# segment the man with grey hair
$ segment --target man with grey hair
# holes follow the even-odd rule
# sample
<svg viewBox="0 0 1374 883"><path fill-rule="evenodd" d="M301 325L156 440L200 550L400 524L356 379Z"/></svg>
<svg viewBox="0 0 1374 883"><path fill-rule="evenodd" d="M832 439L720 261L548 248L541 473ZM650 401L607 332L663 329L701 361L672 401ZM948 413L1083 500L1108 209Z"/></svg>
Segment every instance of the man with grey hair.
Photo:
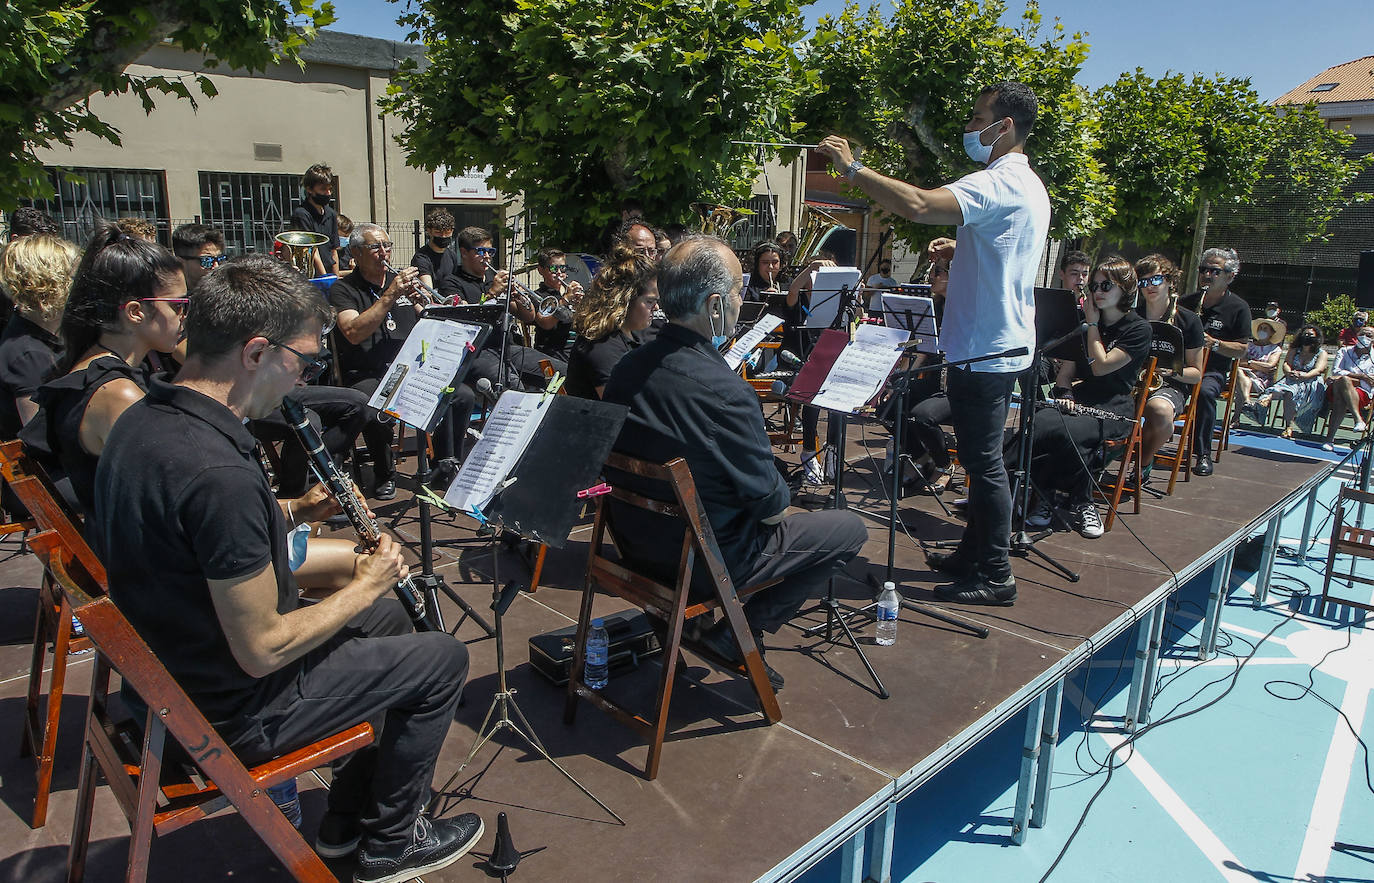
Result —
<svg viewBox="0 0 1374 883"><path fill-rule="evenodd" d="M1198 269L1199 291L1181 300L1182 306L1197 313L1204 327L1205 344L1210 350L1204 374L1197 387L1198 400L1193 439L1195 462L1192 472L1201 476L1212 475L1211 443L1216 420L1216 403L1221 391L1226 387L1233 361L1246 355L1252 323L1251 311L1247 303L1229 288L1241 268L1237 253L1231 248L1208 248L1201 256Z"/></svg>
<svg viewBox="0 0 1374 883"><path fill-rule="evenodd" d="M856 557L868 535L862 519L850 512L828 511L786 515L791 492L775 465L756 393L742 378L728 367L717 346L736 323L741 305L742 269L727 243L710 236L689 236L669 250L660 263L659 299L669 321L655 339L623 357L612 372L602 399L630 406L630 412L615 447L620 453L660 463L679 457L686 459L730 577L737 588L775 579L781 582L751 596L743 607L756 640L789 621L807 599L821 595L829 579ZM613 500L609 513L627 557L654 568L675 570L681 552L681 525L637 510L621 512ZM726 658L738 662L741 657L724 620L703 635L702 641ZM710 596L709 579L696 579L691 590L695 599ZM764 662L775 689L782 689L783 678Z"/></svg>

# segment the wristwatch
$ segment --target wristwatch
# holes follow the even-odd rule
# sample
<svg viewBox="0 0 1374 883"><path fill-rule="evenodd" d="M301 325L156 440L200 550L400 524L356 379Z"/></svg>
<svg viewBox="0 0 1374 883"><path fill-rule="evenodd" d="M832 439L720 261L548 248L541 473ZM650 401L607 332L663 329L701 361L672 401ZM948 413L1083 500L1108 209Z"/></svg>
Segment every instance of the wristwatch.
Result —
<svg viewBox="0 0 1374 883"><path fill-rule="evenodd" d="M863 163L857 160L853 160L846 168L844 173L847 180L853 181L858 171L866 167Z"/></svg>

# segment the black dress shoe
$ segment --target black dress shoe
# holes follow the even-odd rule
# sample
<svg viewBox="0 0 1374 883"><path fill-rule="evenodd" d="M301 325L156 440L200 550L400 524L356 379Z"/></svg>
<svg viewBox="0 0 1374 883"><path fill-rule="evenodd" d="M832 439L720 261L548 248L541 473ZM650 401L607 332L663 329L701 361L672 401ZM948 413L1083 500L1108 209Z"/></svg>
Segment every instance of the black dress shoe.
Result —
<svg viewBox="0 0 1374 883"><path fill-rule="evenodd" d="M1213 465L1209 454L1205 453L1197 457L1196 462L1192 470L1194 474L1201 476L1210 476L1213 472Z"/></svg>
<svg viewBox="0 0 1374 883"><path fill-rule="evenodd" d="M375 485L372 495L374 499L382 501L388 501L395 497L397 489L394 480L388 480Z"/></svg>
<svg viewBox="0 0 1374 883"><path fill-rule="evenodd" d="M727 620L723 619L700 636L700 643L731 664L743 666L744 662ZM775 692L781 691L784 685L784 677L768 664L764 655L762 631L754 634L766 674Z"/></svg>
<svg viewBox="0 0 1374 883"><path fill-rule="evenodd" d="M423 814L417 817L410 842L382 850L365 846L361 851L354 879L355 883L397 883L436 871L454 863L470 850L482 835L484 827L481 818L470 812L451 819L431 820Z"/></svg>
<svg viewBox="0 0 1374 883"><path fill-rule="evenodd" d="M1000 580L989 580L978 577L970 577L945 586L938 587L933 591L938 600L974 605L997 606L1012 606L1016 599L1015 579L1011 577Z"/></svg>
<svg viewBox="0 0 1374 883"><path fill-rule="evenodd" d="M931 569L960 578L970 575L974 568L956 551L944 552L935 550L926 550L926 562Z"/></svg>

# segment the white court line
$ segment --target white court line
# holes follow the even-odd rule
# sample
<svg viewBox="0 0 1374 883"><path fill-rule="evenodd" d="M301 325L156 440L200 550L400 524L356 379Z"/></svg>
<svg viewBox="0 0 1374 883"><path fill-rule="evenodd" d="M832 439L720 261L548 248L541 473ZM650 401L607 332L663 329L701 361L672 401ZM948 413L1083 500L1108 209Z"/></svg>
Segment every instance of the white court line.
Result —
<svg viewBox="0 0 1374 883"><path fill-rule="evenodd" d="M1325 878L1350 779L1358 740L1340 717L1336 715L1333 734L1315 796L1302 847L1294 875L1294 880L1321 880ZM1340 708L1349 717L1358 735L1365 717L1369 694L1368 683L1351 682L1347 686Z"/></svg>
<svg viewBox="0 0 1374 883"><path fill-rule="evenodd" d="M1225 623L1221 626L1223 631L1231 632L1245 635L1251 637L1262 639L1266 637L1266 633L1229 623ZM1266 639L1266 643L1288 647L1288 641L1284 638L1274 635Z"/></svg>
<svg viewBox="0 0 1374 883"><path fill-rule="evenodd" d="M1138 745L1133 745L1130 759L1121 767L1131 771L1135 776L1215 868L1222 879L1234 883L1254 883L1255 876L1245 871L1244 866L1141 755ZM1099 736L1115 750L1126 738L1117 733L1098 732Z"/></svg>

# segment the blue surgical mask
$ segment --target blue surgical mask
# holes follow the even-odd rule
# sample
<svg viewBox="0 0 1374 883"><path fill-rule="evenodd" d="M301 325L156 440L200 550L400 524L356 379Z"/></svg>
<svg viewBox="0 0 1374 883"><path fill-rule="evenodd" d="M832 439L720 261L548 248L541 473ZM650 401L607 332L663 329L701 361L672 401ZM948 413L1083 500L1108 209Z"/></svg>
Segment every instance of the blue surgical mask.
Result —
<svg viewBox="0 0 1374 883"><path fill-rule="evenodd" d="M999 121L977 132L966 132L963 136L963 143L966 154L975 162L986 165L991 157L995 145L1003 135L999 134L992 144L985 145L980 142L981 135L989 129L1001 124Z"/></svg>
<svg viewBox="0 0 1374 883"><path fill-rule="evenodd" d="M713 346L718 350L728 341L723 314L723 298L721 304L721 312L719 316L720 328L718 334L716 329L717 317L713 313L710 318L712 331L713 332L712 341Z"/></svg>

